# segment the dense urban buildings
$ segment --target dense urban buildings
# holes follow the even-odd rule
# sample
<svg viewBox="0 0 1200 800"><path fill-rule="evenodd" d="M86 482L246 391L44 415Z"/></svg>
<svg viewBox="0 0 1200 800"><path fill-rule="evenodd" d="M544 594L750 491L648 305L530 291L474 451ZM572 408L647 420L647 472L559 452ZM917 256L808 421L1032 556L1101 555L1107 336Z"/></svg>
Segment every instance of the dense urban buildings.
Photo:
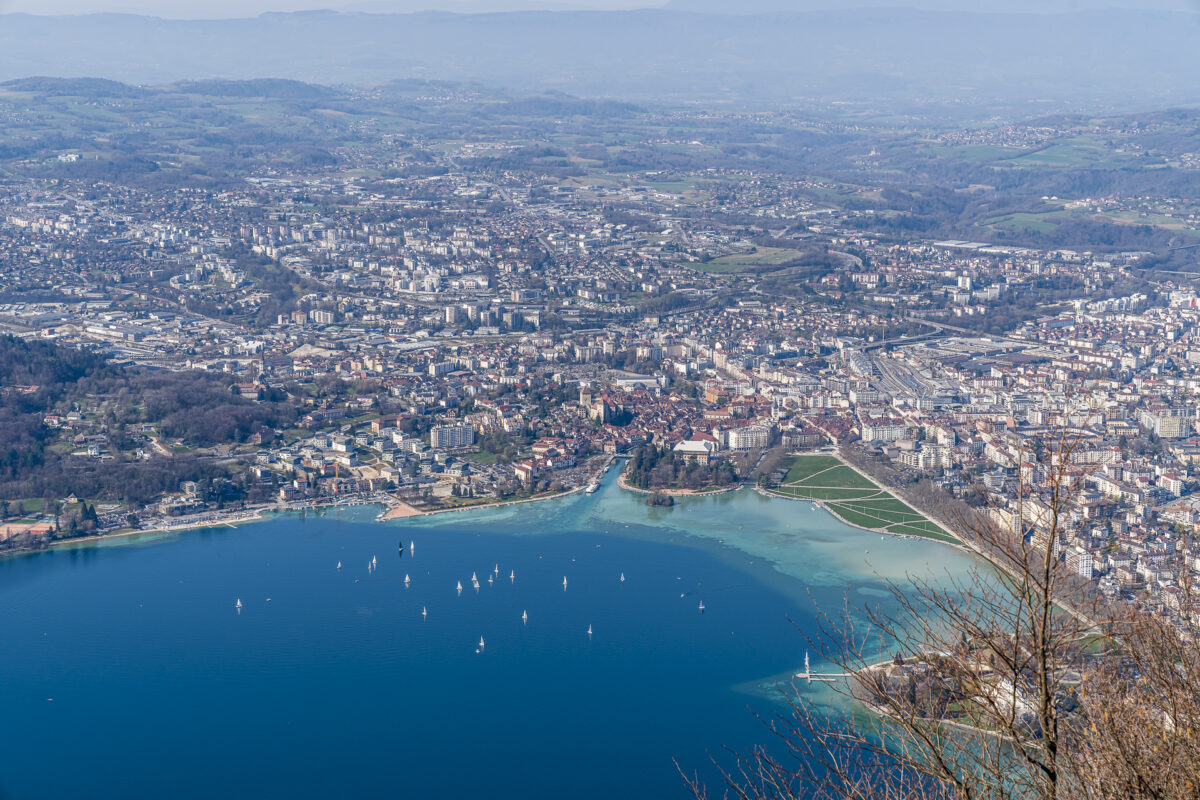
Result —
<svg viewBox="0 0 1200 800"><path fill-rule="evenodd" d="M840 118L817 122L784 112L649 110L573 100L514 102L465 86L330 90L269 81L252 100L196 86L154 91L193 112L137 144L107 125L150 124L145 104L103 85L41 79L7 84L0 111L8 121L0 203L0 325L5 329L5 411L18 421L3 444L3 547L30 547L55 537L201 522L268 508L368 498L424 510L542 496L584 487L615 456L654 452L644 464L647 490L702 490L737 482L777 486L790 453L834 447L933 516L941 497L983 506L1004 525L1041 526L1017 488L1039 480L1039 438L1068 429L1081 438L1071 466L1088 486L1059 542L1066 564L1110 595L1126 595L1169 616L1198 613L1180 605L1180 586L1200 565L1180 556L1200 525L1197 462L1200 457L1200 310L1191 267L1200 230L1200 167L1186 132L1191 113L901 132ZM336 103L345 114L307 117L279 146L251 120L263 110L296 112L297 96L311 108ZM1117 168L1088 173L1092 188L1072 193L1081 155L1102 140ZM55 107L78 130L61 142L43 138L42 110ZM205 162L202 136L245 139L219 163ZM779 129L822 139L804 152L773 144ZM953 190L927 182L914 164L937 160ZM1135 162L1158 164L1163 191L1125 169ZM1000 189L982 182L1016 168L1026 173L1020 187ZM485 111L506 125L455 124L463 110ZM418 121L381 102L382 95L425 109ZM193 134L220 106L220 133ZM108 116L83 126L83 108L103 108Z"/></svg>

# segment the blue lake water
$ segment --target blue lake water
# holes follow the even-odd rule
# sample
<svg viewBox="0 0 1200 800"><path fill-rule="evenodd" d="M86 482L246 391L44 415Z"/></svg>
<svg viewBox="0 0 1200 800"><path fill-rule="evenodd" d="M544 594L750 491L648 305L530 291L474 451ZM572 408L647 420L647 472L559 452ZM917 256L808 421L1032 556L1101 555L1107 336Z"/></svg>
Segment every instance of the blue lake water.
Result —
<svg viewBox="0 0 1200 800"><path fill-rule="evenodd" d="M544 502L376 523L373 508L282 516L251 525L73 546L0 561L0 726L0 798L329 798L359 796L534 798L685 797L673 760L713 778L705 752L769 741L747 707L768 714L780 709L780 682L802 666L806 645L795 627L812 628L815 601L836 610L844 602L886 602L880 578L966 569L966 557L934 542L887 539L846 526L806 503L769 499L746 490L654 509L614 485L615 469L600 492Z"/></svg>

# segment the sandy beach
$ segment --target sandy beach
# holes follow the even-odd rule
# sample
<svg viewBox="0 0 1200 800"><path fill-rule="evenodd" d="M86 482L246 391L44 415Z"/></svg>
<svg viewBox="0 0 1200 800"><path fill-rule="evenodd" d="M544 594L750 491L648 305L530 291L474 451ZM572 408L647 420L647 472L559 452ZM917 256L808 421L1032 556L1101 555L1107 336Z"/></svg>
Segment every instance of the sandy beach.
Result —
<svg viewBox="0 0 1200 800"><path fill-rule="evenodd" d="M386 520L405 518L415 516L420 516L425 513L406 503L398 501L395 505L391 506L387 512L382 515L381 519Z"/></svg>

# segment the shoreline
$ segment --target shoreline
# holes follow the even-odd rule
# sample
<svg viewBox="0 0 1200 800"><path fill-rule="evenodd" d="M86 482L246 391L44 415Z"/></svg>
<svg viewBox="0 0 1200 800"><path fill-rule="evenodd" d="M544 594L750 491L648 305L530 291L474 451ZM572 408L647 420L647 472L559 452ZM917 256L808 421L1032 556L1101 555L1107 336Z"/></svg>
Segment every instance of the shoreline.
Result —
<svg viewBox="0 0 1200 800"><path fill-rule="evenodd" d="M194 522L186 522L176 525L156 526L130 530L118 529L113 532L89 536L80 536L50 541L42 547L30 547L12 550L0 553L0 558L9 558L71 546L98 545L108 541L117 541L139 536L151 536L176 533L225 526L236 529L242 525L265 521L275 509L271 506L263 506L243 510L228 518L217 518Z"/></svg>
<svg viewBox="0 0 1200 800"><path fill-rule="evenodd" d="M377 493L349 498L321 498L291 503L273 503L250 507L234 512L217 511L202 516L213 518L200 521L188 521L173 525L162 525L132 530L117 529L109 533L52 540L39 547L28 547L0 552L0 559L13 557L71 545L77 546L144 535L167 534L223 526L234 528L250 523L264 521L272 514L350 506L378 505L384 508L374 521L381 522L430 515L499 507L560 498L583 491L587 486L579 486L558 493L506 501L488 502L454 508L421 510L386 493ZM603 476L603 469L611 464L614 458L610 456L595 473L588 476L593 482Z"/></svg>
<svg viewBox="0 0 1200 800"><path fill-rule="evenodd" d="M389 519L402 519L420 516L429 516L441 514L473 511L555 499L568 496L583 491L584 487L577 487L552 494L518 499L493 502L488 502L451 508L434 509L425 511L409 506L416 513L406 514L390 518L385 515L379 516L378 521L389 521Z"/></svg>
<svg viewBox="0 0 1200 800"><path fill-rule="evenodd" d="M456 507L422 510L402 501L396 500L397 505L405 507L408 511L393 515L394 507L385 501L379 501L389 507L389 511L380 514L377 518L379 522L422 516L469 511L490 508L494 508L561 498L584 491L593 482L597 482L602 479L605 470L616 458L611 456L605 460L603 465L588 475L589 483L552 494L510 500L487 502ZM390 495L385 495L394 500Z"/></svg>
<svg viewBox="0 0 1200 800"><path fill-rule="evenodd" d="M827 501L812 498L794 497L776 493L762 487L755 487L757 492L762 495L780 499L813 503L846 525L864 531L902 538L930 541L946 545L958 549L963 552L978 555L973 549L968 546L945 524L932 518L929 514L903 498L901 494L880 484L876 479L851 463L837 451L818 450L815 454L833 456L842 464L867 480L880 491L909 505L927 521L942 527L945 532L953 541L931 535L927 536L916 534L890 532L887 527L871 528L845 520L834 508L829 506Z"/></svg>
<svg viewBox="0 0 1200 800"><path fill-rule="evenodd" d="M888 664L893 663L888 658L887 659L855 669L846 680L849 686L848 697L872 714L883 719L899 719L892 710L875 704L855 693L854 681L858 680L860 675L885 668ZM959 728L974 733L997 738L1003 740L1008 738L1001 732L984 728L954 719L949 719L938 717L919 717L925 723Z"/></svg>
<svg viewBox="0 0 1200 800"><path fill-rule="evenodd" d="M763 496L787 501L802 502L809 502L820 508L845 525L866 532L900 538L932 542L958 549L966 553L975 555L974 551L957 541L946 541L945 539L908 533L896 533L883 528L868 528L845 519L834 509L828 506L826 501L808 498L794 497L775 493L761 487L755 487L755 491Z"/></svg>
<svg viewBox="0 0 1200 800"><path fill-rule="evenodd" d="M667 489L641 489L628 485L623 472L618 476L617 483L618 487L629 492L645 495L659 494L665 496L685 498L690 497L702 497L716 495L738 490L742 488L742 484L738 483L730 486L707 490Z"/></svg>

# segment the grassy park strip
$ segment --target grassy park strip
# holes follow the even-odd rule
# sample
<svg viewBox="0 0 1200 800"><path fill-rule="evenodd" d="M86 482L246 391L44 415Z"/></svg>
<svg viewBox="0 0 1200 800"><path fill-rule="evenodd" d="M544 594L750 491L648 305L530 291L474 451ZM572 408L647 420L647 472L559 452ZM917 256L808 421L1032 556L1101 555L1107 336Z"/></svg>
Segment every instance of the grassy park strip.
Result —
<svg viewBox="0 0 1200 800"><path fill-rule="evenodd" d="M781 496L819 502L844 521L855 526L878 532L921 537L952 543L956 541L954 537L868 478L834 456L828 455L796 455L793 459L782 485L767 491Z"/></svg>

